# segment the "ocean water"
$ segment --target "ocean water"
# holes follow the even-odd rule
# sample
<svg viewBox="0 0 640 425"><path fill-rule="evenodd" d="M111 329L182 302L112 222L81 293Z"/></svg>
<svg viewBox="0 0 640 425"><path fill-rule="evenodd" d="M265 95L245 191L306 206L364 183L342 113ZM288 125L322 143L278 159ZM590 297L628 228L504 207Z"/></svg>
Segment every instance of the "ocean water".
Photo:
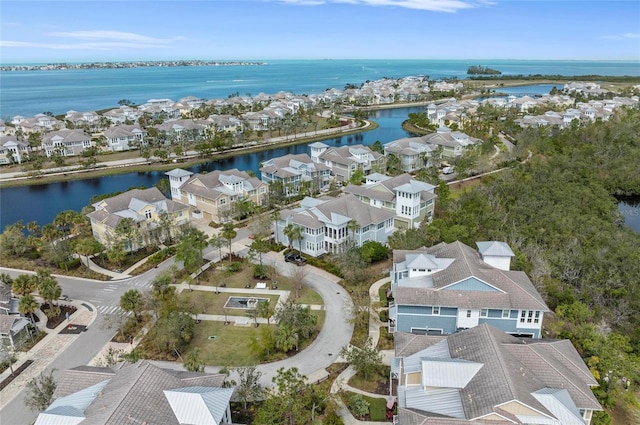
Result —
<svg viewBox="0 0 640 425"><path fill-rule="evenodd" d="M186 96L194 96L207 99L224 98L236 93L243 96L261 93L272 94L283 91L299 94L316 94L330 88L343 89L346 84L356 84L381 79L423 75L435 79L456 77L460 79L467 78L466 69L472 65L481 65L500 70L504 75L535 74L576 76L581 75L640 76L640 62L624 61L599 61L445 60L285 60L268 62L263 66L195 67L160 67L112 69L40 71L0 71L0 118L6 121L16 115L30 116L47 111L57 115L72 110L81 111L98 110L117 107L118 100L127 99L137 104L143 103L152 98L168 98L176 100Z"/></svg>

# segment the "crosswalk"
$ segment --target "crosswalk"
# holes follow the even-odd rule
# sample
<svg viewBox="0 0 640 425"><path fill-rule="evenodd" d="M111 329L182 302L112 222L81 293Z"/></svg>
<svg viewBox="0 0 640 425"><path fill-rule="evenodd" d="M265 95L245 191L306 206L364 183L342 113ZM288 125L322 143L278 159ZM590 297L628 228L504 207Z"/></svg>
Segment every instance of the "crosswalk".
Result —
<svg viewBox="0 0 640 425"><path fill-rule="evenodd" d="M110 305L112 306L106 305L96 305L96 307L97 311L103 314L126 314L126 313L121 307Z"/></svg>

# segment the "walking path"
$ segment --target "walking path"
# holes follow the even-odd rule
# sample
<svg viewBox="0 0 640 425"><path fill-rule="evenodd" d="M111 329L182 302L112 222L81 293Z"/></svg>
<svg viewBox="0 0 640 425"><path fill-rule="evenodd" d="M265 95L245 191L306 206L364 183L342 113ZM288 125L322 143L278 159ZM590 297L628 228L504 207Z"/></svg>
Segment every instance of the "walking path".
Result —
<svg viewBox="0 0 640 425"><path fill-rule="evenodd" d="M92 324L97 315L96 310L90 311L78 301L72 301L64 304L72 305L78 309L70 316L69 320L62 323L54 329L47 329L45 325L46 321L46 317L41 318L38 328L48 334L31 349L27 352L16 352L17 357L17 361L14 365L14 370L30 359L34 362L21 373L6 387L0 393L0 410L23 390L29 382L35 378L47 368L53 359L65 350L67 346L80 336L80 333L76 334L63 334L59 333L71 324L74 326L82 326L87 327ZM11 370L7 368L0 376L0 382L11 375Z"/></svg>

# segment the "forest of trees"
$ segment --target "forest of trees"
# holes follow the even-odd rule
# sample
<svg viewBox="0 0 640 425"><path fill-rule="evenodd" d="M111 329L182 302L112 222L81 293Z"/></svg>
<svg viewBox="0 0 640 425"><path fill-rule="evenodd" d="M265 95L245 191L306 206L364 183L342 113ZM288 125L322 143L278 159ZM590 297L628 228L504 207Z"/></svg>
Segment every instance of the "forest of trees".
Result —
<svg viewBox="0 0 640 425"><path fill-rule="evenodd" d="M582 127L576 125L563 130L549 128L527 129L515 136L523 158L529 149L533 154L531 160L512 169L496 174L452 201L445 184L439 187L438 198L440 213L438 219L416 231L398 232L389 240L393 248L412 248L459 240L470 245L482 240L505 240L516 252L515 267L528 274L555 314L545 319L546 337L570 338L600 383L594 391L604 406L611 407L620 402L638 407L631 390L627 392L624 384L628 381L636 388L640 380L640 235L624 225L624 220L618 211L616 195L640 194L640 109L622 109L608 122L599 121ZM608 423L606 414L600 414L596 423Z"/></svg>

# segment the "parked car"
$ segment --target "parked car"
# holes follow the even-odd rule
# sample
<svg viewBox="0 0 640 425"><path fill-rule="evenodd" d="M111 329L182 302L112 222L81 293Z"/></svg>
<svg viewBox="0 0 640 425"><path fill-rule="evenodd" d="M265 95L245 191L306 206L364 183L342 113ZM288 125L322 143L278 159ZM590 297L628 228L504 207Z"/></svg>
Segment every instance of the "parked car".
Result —
<svg viewBox="0 0 640 425"><path fill-rule="evenodd" d="M293 263L299 266L302 266L306 264L306 259L299 254L295 253L290 253L286 255L285 256L285 262L288 262Z"/></svg>

